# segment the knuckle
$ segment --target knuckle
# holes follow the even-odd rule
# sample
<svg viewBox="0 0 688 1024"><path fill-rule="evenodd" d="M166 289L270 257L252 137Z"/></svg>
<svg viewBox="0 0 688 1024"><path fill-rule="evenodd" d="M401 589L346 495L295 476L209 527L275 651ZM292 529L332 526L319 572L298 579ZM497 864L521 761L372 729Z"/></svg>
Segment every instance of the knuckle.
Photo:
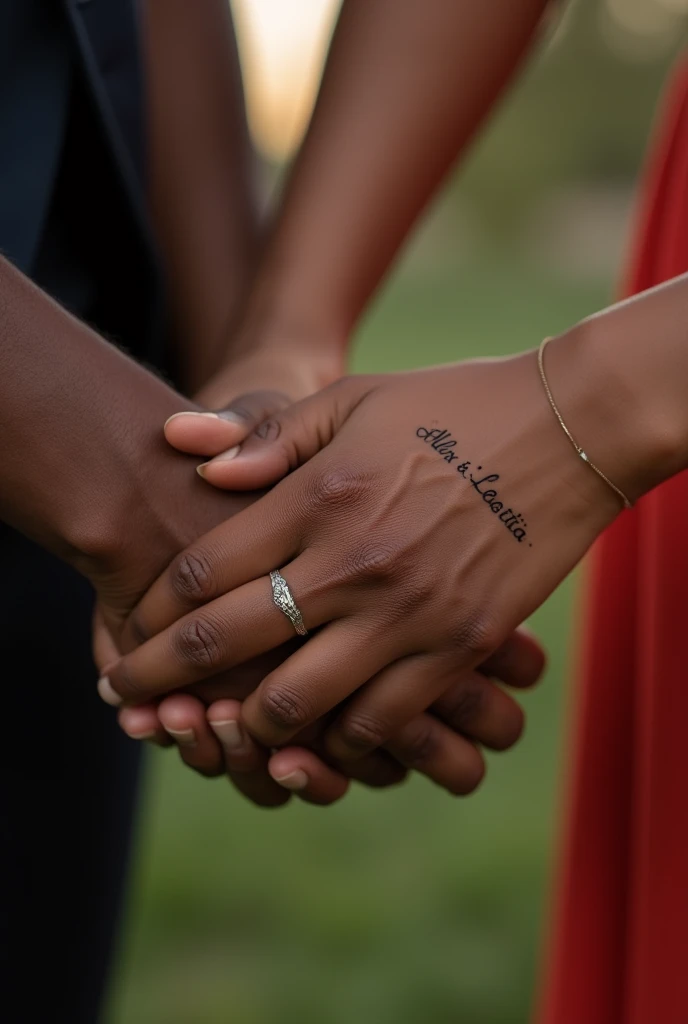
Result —
<svg viewBox="0 0 688 1024"><path fill-rule="evenodd" d="M185 623L180 627L176 637L175 645L177 653L183 662L202 667L211 668L218 666L221 658L223 647L221 632L217 626L208 619L194 618Z"/></svg>
<svg viewBox="0 0 688 1024"><path fill-rule="evenodd" d="M341 736L346 746L354 750L361 751L377 748L383 744L389 733L389 725L383 718L376 714L362 710L349 713L341 724Z"/></svg>
<svg viewBox="0 0 688 1024"><path fill-rule="evenodd" d="M211 562L207 554L200 549L196 549L181 554L174 562L171 571L171 583L174 594L186 604L195 604L204 603L214 597L213 576Z"/></svg>
<svg viewBox="0 0 688 1024"><path fill-rule="evenodd" d="M393 608L391 610L394 622L404 619L410 614L416 612L425 605L434 596L436 589L433 584L430 574L423 575L404 568L404 559L400 557L397 563L398 571L390 575L391 581L401 584L395 588Z"/></svg>
<svg viewBox="0 0 688 1024"><path fill-rule="evenodd" d="M385 582L396 577L400 568L400 548L394 542L388 541L382 542L378 541L373 543L364 543L352 551L347 558L347 574L351 579L366 582L377 580Z"/></svg>
<svg viewBox="0 0 688 1024"><path fill-rule="evenodd" d="M279 683L265 688L260 700L260 710L269 723L282 731L295 731L306 725L309 719L309 708L302 694L292 687L283 683Z"/></svg>
<svg viewBox="0 0 688 1024"><path fill-rule="evenodd" d="M450 634L450 643L455 652L463 659L469 660L473 664L482 662L490 655L499 644L500 637L491 618L481 612L463 616Z"/></svg>
<svg viewBox="0 0 688 1024"><path fill-rule="evenodd" d="M311 483L313 502L321 508L333 507L338 509L356 505L369 491L369 481L365 475L346 467L331 466L324 469L314 477Z"/></svg>
<svg viewBox="0 0 688 1024"><path fill-rule="evenodd" d="M482 710L485 698L485 691L483 686L471 682L467 682L456 687L435 704L436 709L446 723L451 725L455 729L461 731L468 728Z"/></svg>

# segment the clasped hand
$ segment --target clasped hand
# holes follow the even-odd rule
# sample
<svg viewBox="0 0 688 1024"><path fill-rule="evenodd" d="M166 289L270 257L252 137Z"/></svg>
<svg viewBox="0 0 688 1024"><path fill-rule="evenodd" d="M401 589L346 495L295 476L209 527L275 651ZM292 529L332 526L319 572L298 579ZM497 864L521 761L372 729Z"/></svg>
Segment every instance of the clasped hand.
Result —
<svg viewBox="0 0 688 1024"><path fill-rule="evenodd" d="M373 764L386 783L399 776L398 765L419 769L454 793L471 792L485 771L479 745L502 750L515 742L522 729L522 710L490 677L512 686L530 685L540 674L544 658L535 642L517 628L563 578L614 515L595 478L567 450L539 388L532 352L518 357L403 374L345 379L263 421L241 445L229 444L227 423L212 417L183 416L167 424L167 439L182 451L215 456L199 470L209 485L236 490L275 486L254 505L206 534L175 558L133 612L124 630L131 652L110 665L100 691L126 706L120 715L152 714L147 703L179 689L185 694L164 699L156 714L193 722L194 747L183 753L188 764L213 773L229 766L254 780L272 775L318 802L329 802L346 789L345 777L364 777ZM292 624L273 604L269 573L278 567L286 578L311 636L296 644ZM234 669L264 655L273 660L240 693L232 689ZM214 737L233 736L223 755Z"/></svg>

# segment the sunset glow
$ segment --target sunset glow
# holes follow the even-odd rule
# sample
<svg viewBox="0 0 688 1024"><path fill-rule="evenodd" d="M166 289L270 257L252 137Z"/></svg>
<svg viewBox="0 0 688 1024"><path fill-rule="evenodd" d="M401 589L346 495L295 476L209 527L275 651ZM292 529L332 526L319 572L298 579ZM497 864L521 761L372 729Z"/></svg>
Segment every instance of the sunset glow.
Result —
<svg viewBox="0 0 688 1024"><path fill-rule="evenodd" d="M288 158L298 144L310 114L334 20L339 6L339 0L231 0L240 46L250 124L257 145L270 158L280 160Z"/></svg>

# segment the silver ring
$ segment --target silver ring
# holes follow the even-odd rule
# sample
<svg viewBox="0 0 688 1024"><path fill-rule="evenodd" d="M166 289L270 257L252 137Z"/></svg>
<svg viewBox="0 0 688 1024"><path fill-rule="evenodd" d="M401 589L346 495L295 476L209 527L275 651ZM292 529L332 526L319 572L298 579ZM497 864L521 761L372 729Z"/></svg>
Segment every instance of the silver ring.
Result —
<svg viewBox="0 0 688 1024"><path fill-rule="evenodd" d="M279 571L275 570L270 573L274 605L289 619L298 635L307 636L308 632L305 627L301 613L293 597L286 581Z"/></svg>

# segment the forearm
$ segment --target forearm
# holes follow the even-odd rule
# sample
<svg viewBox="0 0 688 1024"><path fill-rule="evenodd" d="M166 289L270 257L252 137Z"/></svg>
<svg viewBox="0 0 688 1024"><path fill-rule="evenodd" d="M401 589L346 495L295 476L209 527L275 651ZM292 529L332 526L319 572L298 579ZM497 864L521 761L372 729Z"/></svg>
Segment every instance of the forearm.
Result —
<svg viewBox="0 0 688 1024"><path fill-rule="evenodd" d="M633 500L688 466L688 274L612 307L582 322L548 345L546 368L553 394L565 421L583 450Z"/></svg>
<svg viewBox="0 0 688 1024"><path fill-rule="evenodd" d="M179 0L146 0L144 53L148 96L148 128L151 206L166 273L186 388L192 393L209 378L227 354L230 331L257 261L258 221L253 155L246 126L241 76L228 0L203 0L202 4Z"/></svg>
<svg viewBox="0 0 688 1024"><path fill-rule="evenodd" d="M0 353L3 369L0 380L0 517L58 554L74 562L80 553L92 553L123 541L112 533L134 521L141 495L150 487L153 471L152 458L173 464L181 457L168 454L161 428L167 416L189 405L164 384L63 310L4 260L0 259Z"/></svg>
<svg viewBox="0 0 688 1024"><path fill-rule="evenodd" d="M287 186L282 206L252 297L251 318L254 332L259 336L265 324L278 323L284 335L310 335L318 345L323 338L342 345L417 218L510 79L531 42L548 0L348 0L344 0L312 122Z"/></svg>

